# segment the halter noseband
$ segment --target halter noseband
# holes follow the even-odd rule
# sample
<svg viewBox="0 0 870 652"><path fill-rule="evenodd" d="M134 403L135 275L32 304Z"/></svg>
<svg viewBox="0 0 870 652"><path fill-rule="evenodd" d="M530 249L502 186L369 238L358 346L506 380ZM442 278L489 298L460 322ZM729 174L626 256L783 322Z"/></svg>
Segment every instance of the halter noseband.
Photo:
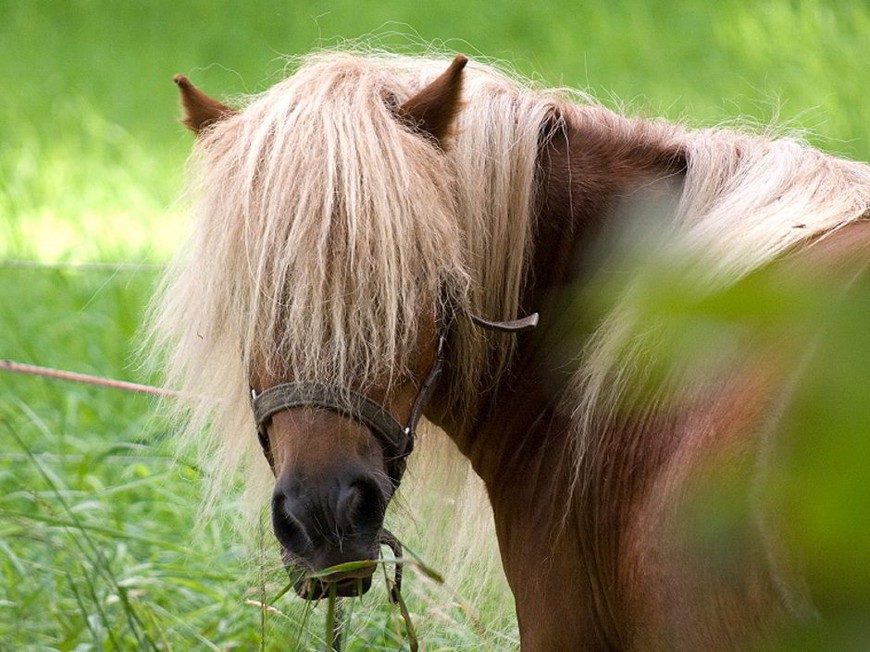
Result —
<svg viewBox="0 0 870 652"><path fill-rule="evenodd" d="M275 472L274 463L267 428L273 416L282 411L297 408L322 408L350 418L368 428L381 443L388 473L393 489L397 488L406 467L407 457L413 450L417 425L444 366L446 345L451 318L440 318L436 358L415 399L407 422L404 426L382 405L355 391L333 385L301 381L278 384L258 393L251 387L251 402L260 445L271 468ZM516 333L532 329L538 324L538 312L523 318L504 322L489 321L471 314L472 322L482 328L503 333Z"/></svg>
<svg viewBox="0 0 870 652"><path fill-rule="evenodd" d="M389 477L395 491L405 470L407 458L414 448L416 428L444 365L444 352L446 347L447 327L443 323L439 330L436 358L415 399L407 422L404 426L382 405L355 391L333 385L301 381L278 384L258 393L251 388L252 407L259 440L265 457L274 471L274 462L267 431L267 427L273 415L284 410L306 407L322 408L350 418L368 428L381 443Z"/></svg>

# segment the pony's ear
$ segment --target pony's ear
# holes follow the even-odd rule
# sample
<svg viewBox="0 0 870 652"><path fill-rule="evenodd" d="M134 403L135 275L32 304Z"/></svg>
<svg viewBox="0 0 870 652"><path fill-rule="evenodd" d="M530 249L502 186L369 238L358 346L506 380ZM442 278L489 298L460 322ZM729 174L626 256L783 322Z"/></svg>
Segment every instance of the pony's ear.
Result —
<svg viewBox="0 0 870 652"><path fill-rule="evenodd" d="M432 137L443 148L450 135L456 115L461 107L460 97L463 77L462 72L468 60L464 55L458 54L445 72L397 108L398 115L416 129Z"/></svg>
<svg viewBox="0 0 870 652"><path fill-rule="evenodd" d="M183 75L178 74L172 80L178 85L182 102L185 112L185 116L181 122L197 135L205 128L226 116L236 113L235 110L208 96L197 88Z"/></svg>

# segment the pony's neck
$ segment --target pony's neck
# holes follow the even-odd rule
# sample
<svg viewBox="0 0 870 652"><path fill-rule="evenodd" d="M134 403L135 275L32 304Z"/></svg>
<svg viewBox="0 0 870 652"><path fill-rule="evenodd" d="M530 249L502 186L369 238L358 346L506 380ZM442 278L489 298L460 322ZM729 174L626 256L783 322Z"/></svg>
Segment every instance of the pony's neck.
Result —
<svg viewBox="0 0 870 652"><path fill-rule="evenodd" d="M504 471L515 464L527 465L560 443L569 425L556 409L573 372L571 360L577 357L590 326L572 303L597 266L600 249L595 245L605 228L627 205L670 193L679 193L686 166L684 156L669 132L647 122L625 119L601 108L580 108L565 121L559 120L542 132L532 233L534 244L519 308L520 315L541 312L540 324L532 331L517 335L497 334L493 337L517 337L516 353L510 367L480 397L472 414L454 415L447 409L436 409L435 421L448 432L492 491L504 477Z"/></svg>
<svg viewBox="0 0 870 652"><path fill-rule="evenodd" d="M525 313L540 310L542 320L535 331L518 335L516 355L508 371L480 398L473 418L456 419L443 411L437 419L485 482L492 504L505 572L515 594L524 649L569 649L579 640L588 640L593 630L603 650L614 644L612 623L600 587L599 552L585 549L585 536L567 510L571 499L573 472L570 417L558 408L573 371L568 361L576 358L582 343L583 317L566 308L565 300L576 292L594 265L589 253L606 222L634 192L655 192L664 185L679 184L685 167L680 151L651 136L649 124L624 120L621 141L615 138L615 131L598 122L600 109L581 110L565 124L560 123L541 139L533 250L520 308ZM562 627L526 627L531 620L562 618ZM542 630L558 637L545 640L529 639ZM565 523L565 529L553 530L557 523ZM586 613L587 622L577 616Z"/></svg>

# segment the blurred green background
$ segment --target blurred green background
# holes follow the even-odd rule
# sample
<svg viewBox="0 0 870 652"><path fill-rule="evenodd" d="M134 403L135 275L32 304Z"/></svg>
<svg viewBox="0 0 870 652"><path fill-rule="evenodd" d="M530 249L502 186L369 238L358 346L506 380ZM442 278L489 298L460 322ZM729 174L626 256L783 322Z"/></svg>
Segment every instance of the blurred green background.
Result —
<svg viewBox="0 0 870 652"><path fill-rule="evenodd" d="M356 0L307 2L0 0L0 357L142 381L130 354L158 268L177 249L186 221L176 203L192 138L182 129L173 74L183 73L212 95L228 99L267 88L287 72L286 57L355 40L401 52L457 51L495 61L547 85L586 89L608 106L635 114L666 117L696 125L747 123L802 133L815 146L848 157L870 160L870 90L867 60L870 8L865 2L779 0L699 2L636 0L531 2L483 0L361 3ZM245 604L255 586L273 597L281 569L266 570L215 524L188 543L196 506L198 469L173 463L163 442L167 435L145 398L0 374L0 650L253 649L319 648L322 615L281 600L269 614ZM458 593L422 593L411 598L427 649L501 649L517 647L509 597L498 583L485 597L465 603ZM855 478L868 456L862 424L843 416L842 391L822 382L834 397L805 418L811 424L836 410L849 447L828 451L824 469L841 466ZM351 649L395 649L400 640L394 614L374 597L354 615ZM832 364L814 372L814 380L832 378L841 389L862 386L868 353L866 348L833 349ZM821 543L842 521L854 524L855 502L838 513L807 520ZM133 264L129 267L69 267L58 262ZM855 316L843 320L844 338L861 331ZM839 577L868 558L842 556L850 565L835 567ZM832 490L814 466L812 482ZM474 576L453 580L456 588L476 583ZM845 488L862 499L863 482ZM799 460L819 458L811 445Z"/></svg>
<svg viewBox="0 0 870 652"><path fill-rule="evenodd" d="M444 1L427 3L334 1L330 2L131 2L4 0L0 3L0 175L2 179L0 255L76 259L131 257L163 260L175 245L178 217L172 209L190 140L177 123L179 112L172 76L181 71L213 95L226 97L263 90L283 75L287 56L360 38L391 49L418 52L432 43L437 49L497 60L548 85L565 85L589 90L607 104L650 115L664 115L706 125L742 118L764 125L774 123L808 131L810 141L830 151L861 158L870 156L865 50L870 18L866 3L770 0L755 1L725 0L716 3L613 0L605 3Z"/></svg>

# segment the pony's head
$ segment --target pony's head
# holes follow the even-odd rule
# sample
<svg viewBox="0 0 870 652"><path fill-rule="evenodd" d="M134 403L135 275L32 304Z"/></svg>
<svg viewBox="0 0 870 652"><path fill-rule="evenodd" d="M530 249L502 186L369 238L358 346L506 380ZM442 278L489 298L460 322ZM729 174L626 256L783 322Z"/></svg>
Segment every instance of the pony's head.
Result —
<svg viewBox="0 0 870 652"><path fill-rule="evenodd" d="M231 397L248 391L263 453L275 477L271 506L273 527L287 565L304 575L347 562L377 560L386 508L400 482L422 410L438 379L452 307L461 302L465 280L456 216L454 182L445 152L460 104L465 57L457 56L444 72L420 86L389 77L351 57L312 63L238 111L206 96L182 76L176 77L186 112L185 124L197 134L198 183L193 189L200 212L188 255L195 261L173 281L178 308L196 327L176 328L176 353L185 357L178 384L190 386L191 376L206 373L226 374L218 383ZM369 588L373 564L296 585L304 597L320 597L328 588L340 595L354 595ZM225 370L209 361L210 371L194 368L190 360L228 355Z"/></svg>

